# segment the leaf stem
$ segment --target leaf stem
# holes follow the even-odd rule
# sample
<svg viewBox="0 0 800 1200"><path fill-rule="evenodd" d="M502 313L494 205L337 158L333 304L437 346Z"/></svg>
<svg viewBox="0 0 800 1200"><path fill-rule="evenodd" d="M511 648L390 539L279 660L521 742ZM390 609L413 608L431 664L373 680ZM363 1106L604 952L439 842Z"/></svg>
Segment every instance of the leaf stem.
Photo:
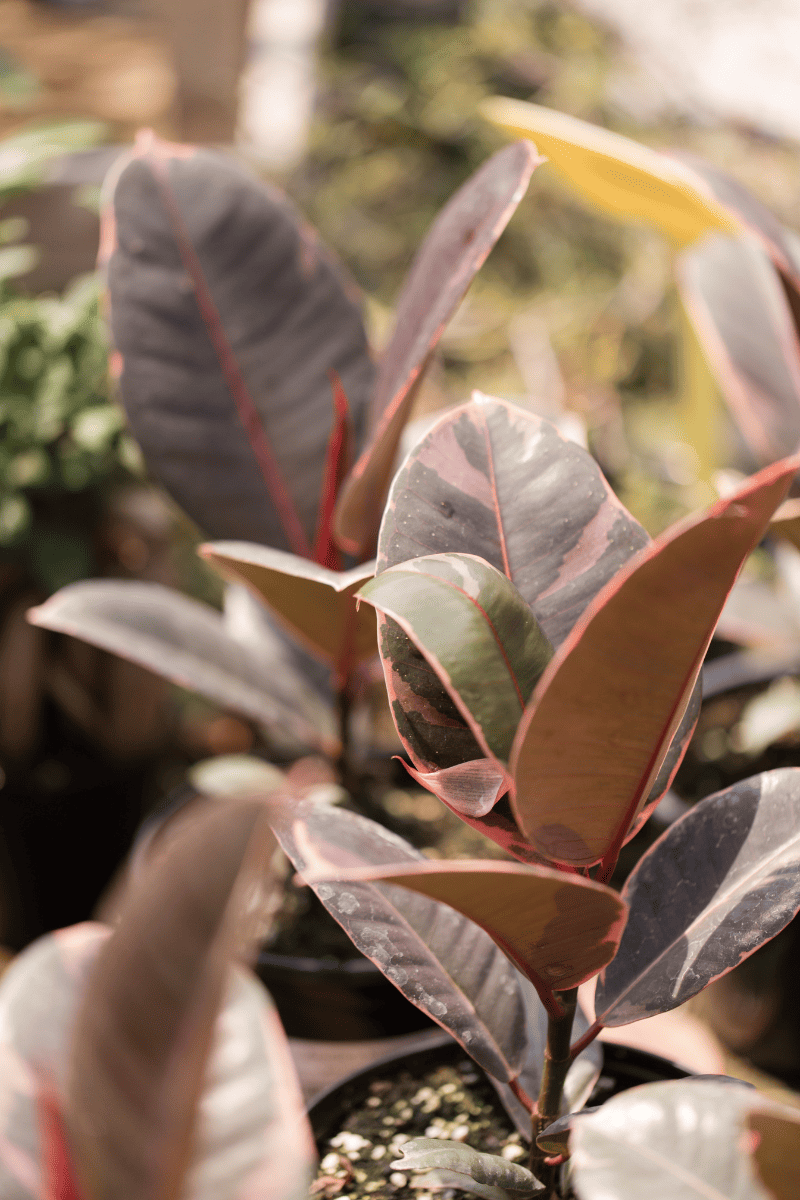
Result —
<svg viewBox="0 0 800 1200"><path fill-rule="evenodd" d="M589 1044L597 1037L604 1027L601 1022L595 1021L581 1038L574 1043L570 1050L570 1058L573 1060L586 1049Z"/></svg>
<svg viewBox="0 0 800 1200"><path fill-rule="evenodd" d="M537 1135L560 1116L564 1083L572 1058L570 1042L577 1002L577 988L554 993L563 1011L560 1017L548 1016L548 1028L541 1087L532 1124L532 1140L529 1165L533 1172L548 1189L547 1197L556 1195L559 1167L545 1163L548 1154L536 1145Z"/></svg>

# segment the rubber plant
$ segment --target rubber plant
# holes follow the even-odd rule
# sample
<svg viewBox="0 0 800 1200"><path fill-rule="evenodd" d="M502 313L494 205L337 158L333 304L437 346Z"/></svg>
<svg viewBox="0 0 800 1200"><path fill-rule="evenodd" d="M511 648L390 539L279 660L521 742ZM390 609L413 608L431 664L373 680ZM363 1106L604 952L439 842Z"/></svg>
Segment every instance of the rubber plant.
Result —
<svg viewBox="0 0 800 1200"><path fill-rule="evenodd" d="M31 945L9 967L0 986L0 1114L0 1189L5 1200L215 1200L302 1200L314 1151L286 1040L266 990L238 960L254 951L273 904L274 883L268 869L275 845L259 801L197 811L123 897L115 928L92 921L50 934Z"/></svg>
<svg viewBox="0 0 800 1200"><path fill-rule="evenodd" d="M130 425L152 473L214 542L201 551L226 578L243 583L269 606L290 639L280 639L266 623L250 641L214 610L162 587L103 581L63 589L33 614L34 623L77 636L130 658L278 732L294 752L307 748L346 760L349 711L366 662L376 654L375 618L366 607L358 614L353 594L375 569L370 562L399 441L416 389L445 325L519 202L539 160L530 142L518 142L489 159L443 209L420 249L398 301L395 332L376 367L367 342L356 288L284 197L252 176L228 156L143 136L109 181L101 255L107 275L114 370ZM334 702L315 687L313 665L297 657L296 646L307 650L329 670Z"/></svg>
<svg viewBox="0 0 800 1200"><path fill-rule="evenodd" d="M380 532L376 576L356 594L379 611L381 654L395 721L419 782L510 853L510 861L430 861L365 817L304 800L289 787L270 799L272 828L295 867L356 943L411 1000L446 1028L526 1108L531 1148L529 1175L500 1159L488 1163L458 1145L408 1143L402 1168L433 1170L421 1186L454 1187L452 1170L471 1179L470 1189L488 1198L527 1193L632 1200L660 1179L658 1195L777 1196L757 1182L743 1130L760 1108L749 1092L705 1081L659 1084L621 1096L601 1112L574 1117L571 1143L560 1121L567 1072L603 1028L634 1022L681 1005L777 934L800 908L800 768L770 771L705 799L667 830L635 867L620 896L607 885L619 853L670 784L694 721L698 673L721 609L742 565L763 535L800 465L799 454L762 469L727 498L649 541L612 494L591 457L545 421L500 400L480 395L446 415L418 442L393 482ZM539 995L538 1034L519 1018L516 984L497 974L500 949ZM578 986L598 974L595 1021L585 1032L573 1033ZM800 1153L799 1125L791 1127L792 1156Z"/></svg>

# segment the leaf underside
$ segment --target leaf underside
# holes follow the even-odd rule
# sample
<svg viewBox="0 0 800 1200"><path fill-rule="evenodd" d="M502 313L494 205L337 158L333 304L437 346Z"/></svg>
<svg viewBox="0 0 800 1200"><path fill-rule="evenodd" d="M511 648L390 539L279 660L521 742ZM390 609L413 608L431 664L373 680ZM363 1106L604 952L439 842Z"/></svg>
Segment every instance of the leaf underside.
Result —
<svg viewBox="0 0 800 1200"><path fill-rule="evenodd" d="M584 866L603 859L606 878L626 836L644 806L669 745L679 725L719 615L740 568L766 529L771 515L784 496L799 462L795 457L769 467L743 485L732 496L669 531L638 557L601 595L544 672L518 730L510 762L515 785L511 800L519 825L539 852L561 863Z"/></svg>

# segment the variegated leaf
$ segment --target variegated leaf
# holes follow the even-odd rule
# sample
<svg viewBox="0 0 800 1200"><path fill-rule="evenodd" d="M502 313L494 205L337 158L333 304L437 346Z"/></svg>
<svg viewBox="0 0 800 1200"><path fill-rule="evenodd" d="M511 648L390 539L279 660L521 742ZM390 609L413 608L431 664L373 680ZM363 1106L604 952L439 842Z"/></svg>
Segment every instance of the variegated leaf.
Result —
<svg viewBox="0 0 800 1200"><path fill-rule="evenodd" d="M599 980L595 1000L597 1019L602 1025L621 1025L669 1010L685 1002L713 980L727 973L782 929L800 909L800 768L786 768L761 774L703 800L669 828L637 864L622 893L631 910L617 957Z"/></svg>
<svg viewBox="0 0 800 1200"><path fill-rule="evenodd" d="M539 853L566 864L586 866L603 859L603 877L607 878L629 831L644 806L685 709L722 607L744 561L762 536L800 463L799 455L763 470L706 512L675 526L629 564L596 600L544 672L518 730L509 765L515 782L511 800L518 822Z"/></svg>
<svg viewBox="0 0 800 1200"><path fill-rule="evenodd" d="M552 649L522 596L503 573L472 554L444 554L419 557L387 570L361 588L359 595L399 625L416 650L408 660L384 656L389 695L397 724L409 742L413 742L417 759L428 768L452 768L460 765L465 726L485 756L506 762L517 726L535 684L552 655ZM458 713L460 728L449 717L446 723L431 700L430 674L432 670ZM454 741L455 758L446 753L451 729ZM422 751L432 726L430 749ZM419 654L426 663L420 670Z"/></svg>
<svg viewBox="0 0 800 1200"><path fill-rule="evenodd" d="M406 998L446 1029L487 1072L504 1082L517 1078L527 1061L528 1045L525 1003L517 972L491 939L471 921L432 899L382 882L338 882L334 880L310 883L317 896L359 949L390 979ZM428 861L407 843L378 824L334 806L316 804L288 795L267 801L272 828L282 848L302 876L309 867L315 852L361 864L422 863Z"/></svg>
<svg viewBox="0 0 800 1200"><path fill-rule="evenodd" d="M718 1082L687 1079L646 1085L623 1091L590 1115L574 1118L572 1138L572 1184L580 1200L678 1200L769 1200L768 1194L757 1181L744 1138L746 1113L752 1105L752 1091Z"/></svg>
<svg viewBox="0 0 800 1200"><path fill-rule="evenodd" d="M759 462L770 462L795 450L800 442L800 345L795 320L779 275L762 246L753 236L709 238L680 257L677 274L684 304L726 400L749 446Z"/></svg>
<svg viewBox="0 0 800 1200"><path fill-rule="evenodd" d="M286 731L302 746L314 746L330 752L337 747L332 716L319 699L315 712L318 721L312 725L307 712L293 711L291 691L284 693L281 658L276 655L262 659L227 632L222 616L217 611L156 583L114 580L89 580L70 585L27 614L30 621L39 626L74 636L118 654L251 719Z"/></svg>

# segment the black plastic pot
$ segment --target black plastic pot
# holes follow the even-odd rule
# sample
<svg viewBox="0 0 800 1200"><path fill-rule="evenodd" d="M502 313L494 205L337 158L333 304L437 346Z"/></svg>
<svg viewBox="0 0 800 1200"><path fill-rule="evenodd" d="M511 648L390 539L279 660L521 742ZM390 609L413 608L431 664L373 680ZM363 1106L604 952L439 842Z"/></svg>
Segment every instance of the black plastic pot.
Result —
<svg viewBox="0 0 800 1200"><path fill-rule="evenodd" d="M340 961L274 953L262 949L255 966L255 972L270 992L287 1036L320 1041L359 1041L393 1037L432 1028L434 1024L418 1008L409 1002L372 962L352 949L354 957ZM149 848L167 821L186 805L201 799L201 794L188 782L174 788L140 828L134 851L134 865L146 857Z"/></svg>
<svg viewBox="0 0 800 1200"><path fill-rule="evenodd" d="M424 1071L453 1063L466 1056L466 1052L447 1034L442 1032L441 1041L423 1050L409 1054L388 1056L353 1074L313 1098L308 1107L308 1114L318 1146L340 1129L350 1111L364 1101L370 1093L370 1085L376 1080L401 1069ZM604 1061L600 1077L588 1103L592 1106L601 1105L618 1093L640 1084L685 1078L691 1074L668 1059L637 1049L603 1042Z"/></svg>
<svg viewBox="0 0 800 1200"><path fill-rule="evenodd" d="M370 1040L415 1032L432 1026L432 1022L397 990L370 961L361 956L338 963L318 959L275 954L262 950L256 965L256 972L271 994L288 1036L329 1041Z"/></svg>

